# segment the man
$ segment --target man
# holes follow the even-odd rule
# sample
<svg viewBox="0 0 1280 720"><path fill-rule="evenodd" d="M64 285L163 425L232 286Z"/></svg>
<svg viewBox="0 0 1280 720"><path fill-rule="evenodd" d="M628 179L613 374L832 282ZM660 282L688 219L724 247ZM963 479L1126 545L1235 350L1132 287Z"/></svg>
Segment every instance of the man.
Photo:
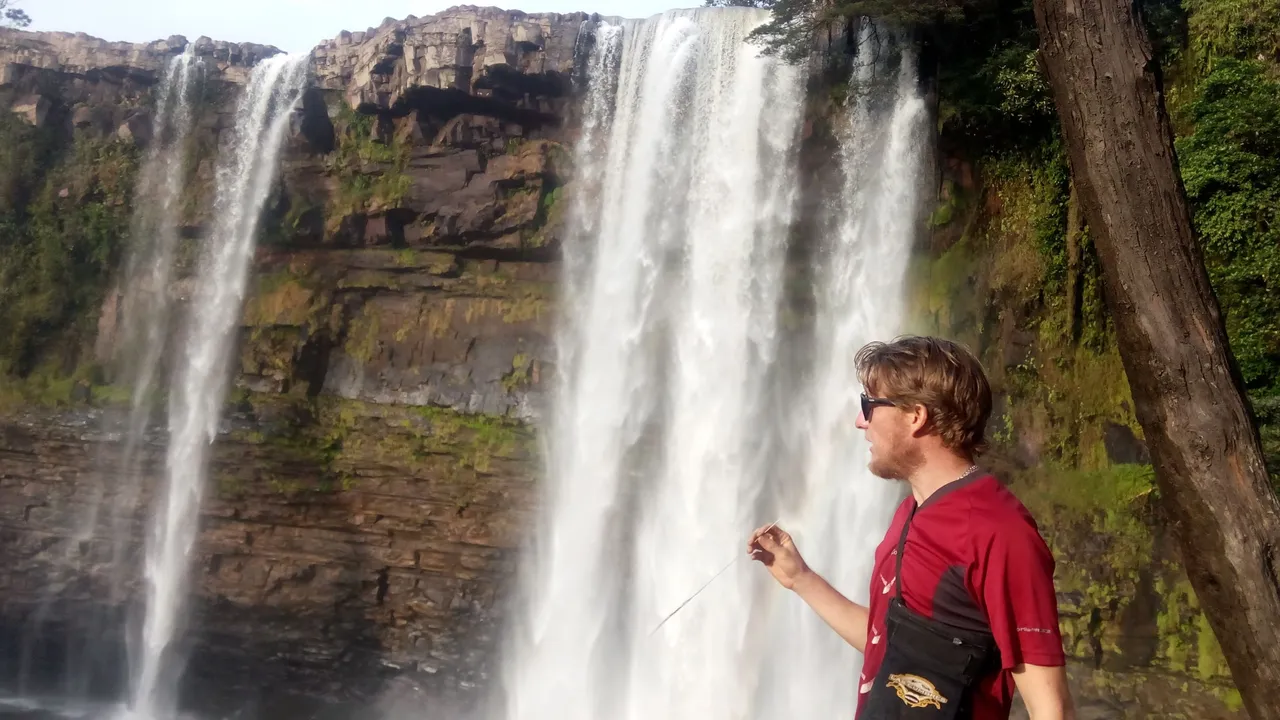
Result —
<svg viewBox="0 0 1280 720"><path fill-rule="evenodd" d="M1053 580L1054 562L1029 513L993 476L974 465L974 458L985 448L984 429L991 412L991 392L980 363L962 347L942 339L911 336L865 346L854 359L864 392L857 424L870 443L869 469L878 477L906 482L910 488L875 555L869 608L850 601L807 566L789 535L778 527L760 528L749 539L748 550L782 586L795 592L837 633L865 656L859 685L857 719L922 718L1008 719L1015 686L1034 720L1074 718L1066 679Z"/></svg>

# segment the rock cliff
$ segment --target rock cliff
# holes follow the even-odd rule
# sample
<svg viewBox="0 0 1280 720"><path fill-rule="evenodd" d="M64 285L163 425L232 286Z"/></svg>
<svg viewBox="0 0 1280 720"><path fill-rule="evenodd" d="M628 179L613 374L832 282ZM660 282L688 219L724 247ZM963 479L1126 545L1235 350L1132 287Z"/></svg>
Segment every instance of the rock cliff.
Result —
<svg viewBox="0 0 1280 720"><path fill-rule="evenodd" d="M136 74L155 78L172 55L189 51L198 57L210 59L221 73L228 73L231 79L242 80L244 70L260 60L281 53L277 48L250 43L239 44L215 41L203 36L192 43L181 35L144 44L107 41L80 33L50 32L30 32L0 27L0 65L16 65L37 68L89 78L104 75Z"/></svg>
<svg viewBox="0 0 1280 720"><path fill-rule="evenodd" d="M402 108L431 101L432 95L450 91L456 101L482 104L488 98L517 108L554 117L557 109L555 101L567 90L566 82L574 69L579 30L587 14L530 14L467 6L452 8L430 17L385 22L378 28L367 32L345 33L311 51L317 83L322 88L341 91L350 107Z"/></svg>
<svg viewBox="0 0 1280 720"><path fill-rule="evenodd" d="M575 46L585 15L540 15L456 7L435 16L388 23L367 33L346 33L312 52L312 82L297 110L267 216L241 325L236 391L219 441L199 547L198 604L193 622L193 675L254 690L275 685L335 700L376 694L383 675L406 673L441 692L477 687L491 669L498 606L512 576L512 554L533 503L535 462L527 421L539 413L541 387L552 366L549 342L564 194L570 181ZM111 538L76 536L101 491L111 508L110 469L120 447L113 392L124 289L100 272L97 299L30 343L24 381L7 382L0 431L0 557L12 572L0 572L0 637L52 665L68 662L56 649L90 608L117 619L141 580L110 565ZM15 131L49 140L53 171L22 180L54 208L75 203L125 209L131 200L96 195L95 181L131 172L134 160L108 168L99 147L130 157L149 140L151 102L166 61L189 48L183 37L144 45L108 43L81 35L1 31L1 98ZM211 222L215 148L233 119L236 85L274 49L201 40L191 46L211 72L197 102L174 298L183 303L194 259ZM137 569L145 520L136 511L120 517ZM163 462L163 431L157 427L144 464L152 488ZM120 681L118 646L96 663L94 677L105 683ZM12 657L0 661L0 675L16 675Z"/></svg>
<svg viewBox="0 0 1280 720"><path fill-rule="evenodd" d="M533 501L531 438L521 424L434 408L373 405L326 398L315 399L241 395L218 442L197 552L197 604L192 624L196 678L254 693L277 683L290 692L336 699L368 699L380 691L379 677L406 672L440 695L481 683L490 669L499 599L513 570L513 553ZM108 478L94 468L111 467L120 446L104 435L101 414L81 412L29 415L0 422L0 542L8 571L0 574L6 625L0 632L18 647L32 639L16 629L42 623L50 639L92 617L119 615L110 598L135 596L140 582L137 545L126 563L113 566L109 537L84 537L80 529ZM146 449L147 487L153 487L163 463L163 437L158 433ZM92 674L102 682L111 681L119 648L108 648ZM136 510L117 518L139 540L147 518ZM108 488L99 508L111 513L117 489ZM12 672L16 657L5 656L0 667ZM50 650L36 642L36 657Z"/></svg>

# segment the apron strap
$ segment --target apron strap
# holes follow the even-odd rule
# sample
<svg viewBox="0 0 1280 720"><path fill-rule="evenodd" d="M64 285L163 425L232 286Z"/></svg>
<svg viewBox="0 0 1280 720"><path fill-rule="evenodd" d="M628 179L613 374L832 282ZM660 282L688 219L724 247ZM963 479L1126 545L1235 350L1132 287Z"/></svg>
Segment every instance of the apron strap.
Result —
<svg viewBox="0 0 1280 720"><path fill-rule="evenodd" d="M895 577L894 583L895 587L895 597L898 601L903 602L902 589L902 568L903 556L905 549L905 545L913 517L918 507L913 499L911 508L905 521L903 527L897 547Z"/></svg>
<svg viewBox="0 0 1280 720"><path fill-rule="evenodd" d="M912 497L912 505L904 524L897 548L895 583L895 598L902 603L902 577L901 573L903 556L908 533L915 513L919 509L919 505ZM958 483L980 471L978 466L974 465L963 475L954 482ZM932 496L925 501L926 505L934 497Z"/></svg>

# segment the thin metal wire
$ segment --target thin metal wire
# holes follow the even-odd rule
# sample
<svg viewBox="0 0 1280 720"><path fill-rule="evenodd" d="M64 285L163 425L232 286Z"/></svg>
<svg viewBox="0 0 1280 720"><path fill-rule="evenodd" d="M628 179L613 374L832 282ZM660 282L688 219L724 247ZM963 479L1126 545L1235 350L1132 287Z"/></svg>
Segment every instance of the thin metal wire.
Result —
<svg viewBox="0 0 1280 720"><path fill-rule="evenodd" d="M744 556L739 554L728 564L718 572L691 596L682 603L662 620L649 634L650 637L667 622L671 618L709 586L712 582L738 562ZM767 532L772 529L777 525L777 520L765 528L763 532Z"/></svg>

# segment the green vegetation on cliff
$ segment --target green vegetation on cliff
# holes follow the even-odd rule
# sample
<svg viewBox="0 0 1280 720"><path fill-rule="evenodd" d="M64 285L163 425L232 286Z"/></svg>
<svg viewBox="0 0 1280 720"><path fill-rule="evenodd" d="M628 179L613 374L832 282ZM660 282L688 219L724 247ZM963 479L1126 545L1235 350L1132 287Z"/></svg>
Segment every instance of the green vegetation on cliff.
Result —
<svg viewBox="0 0 1280 720"><path fill-rule="evenodd" d="M264 449L258 461L221 468L217 474L220 494L227 496L267 493L337 492L354 489L362 478L383 476L415 478L439 484L464 504L468 491L482 476L509 473L532 454L533 437L528 427L514 420L479 414L467 414L435 406L412 407L383 405L329 396L276 395L240 391L230 404L237 413L253 418L253 429L235 431L233 440Z"/></svg>
<svg viewBox="0 0 1280 720"><path fill-rule="evenodd" d="M1177 140L1177 152L1213 287L1225 311L1233 349L1248 387L1266 396L1280 395L1280 85L1272 69L1255 60L1220 59L1200 82L1183 112L1191 132Z"/></svg>
<svg viewBox="0 0 1280 720"><path fill-rule="evenodd" d="M69 376L79 362L81 346L92 341L99 303L119 261L130 222L131 199L138 162L138 152L133 144L114 139L99 139L77 131L69 145L48 129L31 127L11 113L0 113L0 374L11 389L16 381L40 373Z"/></svg>
<svg viewBox="0 0 1280 720"><path fill-rule="evenodd" d="M938 248L943 255L933 272L954 273L956 257L967 252L996 253L990 282L1003 313L1022 313L1017 322L1038 335L1041 348L1061 358L1076 345L1101 353L1111 344L1094 255L1083 221L1071 217L1071 182L1045 81L1036 62L1036 37L1028 3L970 3L961 22L966 31L947 39L939 72L939 124L945 149L973 164L987 192L945 184L943 204L932 215L938 236L957 246ZM1269 409L1280 395L1280 294L1277 289L1280 260L1276 210L1280 196L1280 70L1274 37L1280 36L1280 3L1248 3L1235 0L1148 0L1142 4L1155 46L1163 65L1177 125L1179 161L1212 284L1224 312L1232 347L1269 441L1277 434ZM954 227L959 218L972 223L975 217L998 217L1001 225L987 245ZM945 289L934 288L931 307L938 312ZM975 216L972 205L984 202L999 204ZM1268 442L1273 458L1280 447Z"/></svg>
<svg viewBox="0 0 1280 720"><path fill-rule="evenodd" d="M379 120L376 116L359 113L344 103L340 107L336 123L339 129L337 150L328 160L329 170L338 180L338 191L327 214L327 230L332 232L342 220L350 215L393 207L403 199L410 186L410 178L404 173L409 157L409 145L396 135L386 140L380 139L375 131L375 125Z"/></svg>
<svg viewBox="0 0 1280 720"><path fill-rule="evenodd" d="M933 243L917 257L912 282L917 331L951 334L977 350L991 372L998 400L992 428L994 449L987 462L1001 470L1034 513L1057 556L1062 617L1069 653L1095 670L1086 683L1116 686L1118 672L1162 673L1208 690L1223 702L1219 710L1158 708L1166 716L1233 710L1241 704L1215 638L1198 606L1165 526L1105 304L1097 257L1073 193L1072 179L1036 55L1035 27L1013 11L1004 26L966 51L964 60L938 69L939 127L949 166L932 220ZM1273 475L1280 465L1280 306L1276 306L1276 202L1280 197L1280 148L1274 139L1280 129L1280 68L1272 39L1280 35L1280 16L1271 5L1220 0L1187 0L1185 10L1175 2L1143 2L1174 116L1180 167L1212 284L1224 312L1228 333L1259 420ZM1144 693L1139 682L1117 691L1135 699ZM992 26L971 28L979 36Z"/></svg>

